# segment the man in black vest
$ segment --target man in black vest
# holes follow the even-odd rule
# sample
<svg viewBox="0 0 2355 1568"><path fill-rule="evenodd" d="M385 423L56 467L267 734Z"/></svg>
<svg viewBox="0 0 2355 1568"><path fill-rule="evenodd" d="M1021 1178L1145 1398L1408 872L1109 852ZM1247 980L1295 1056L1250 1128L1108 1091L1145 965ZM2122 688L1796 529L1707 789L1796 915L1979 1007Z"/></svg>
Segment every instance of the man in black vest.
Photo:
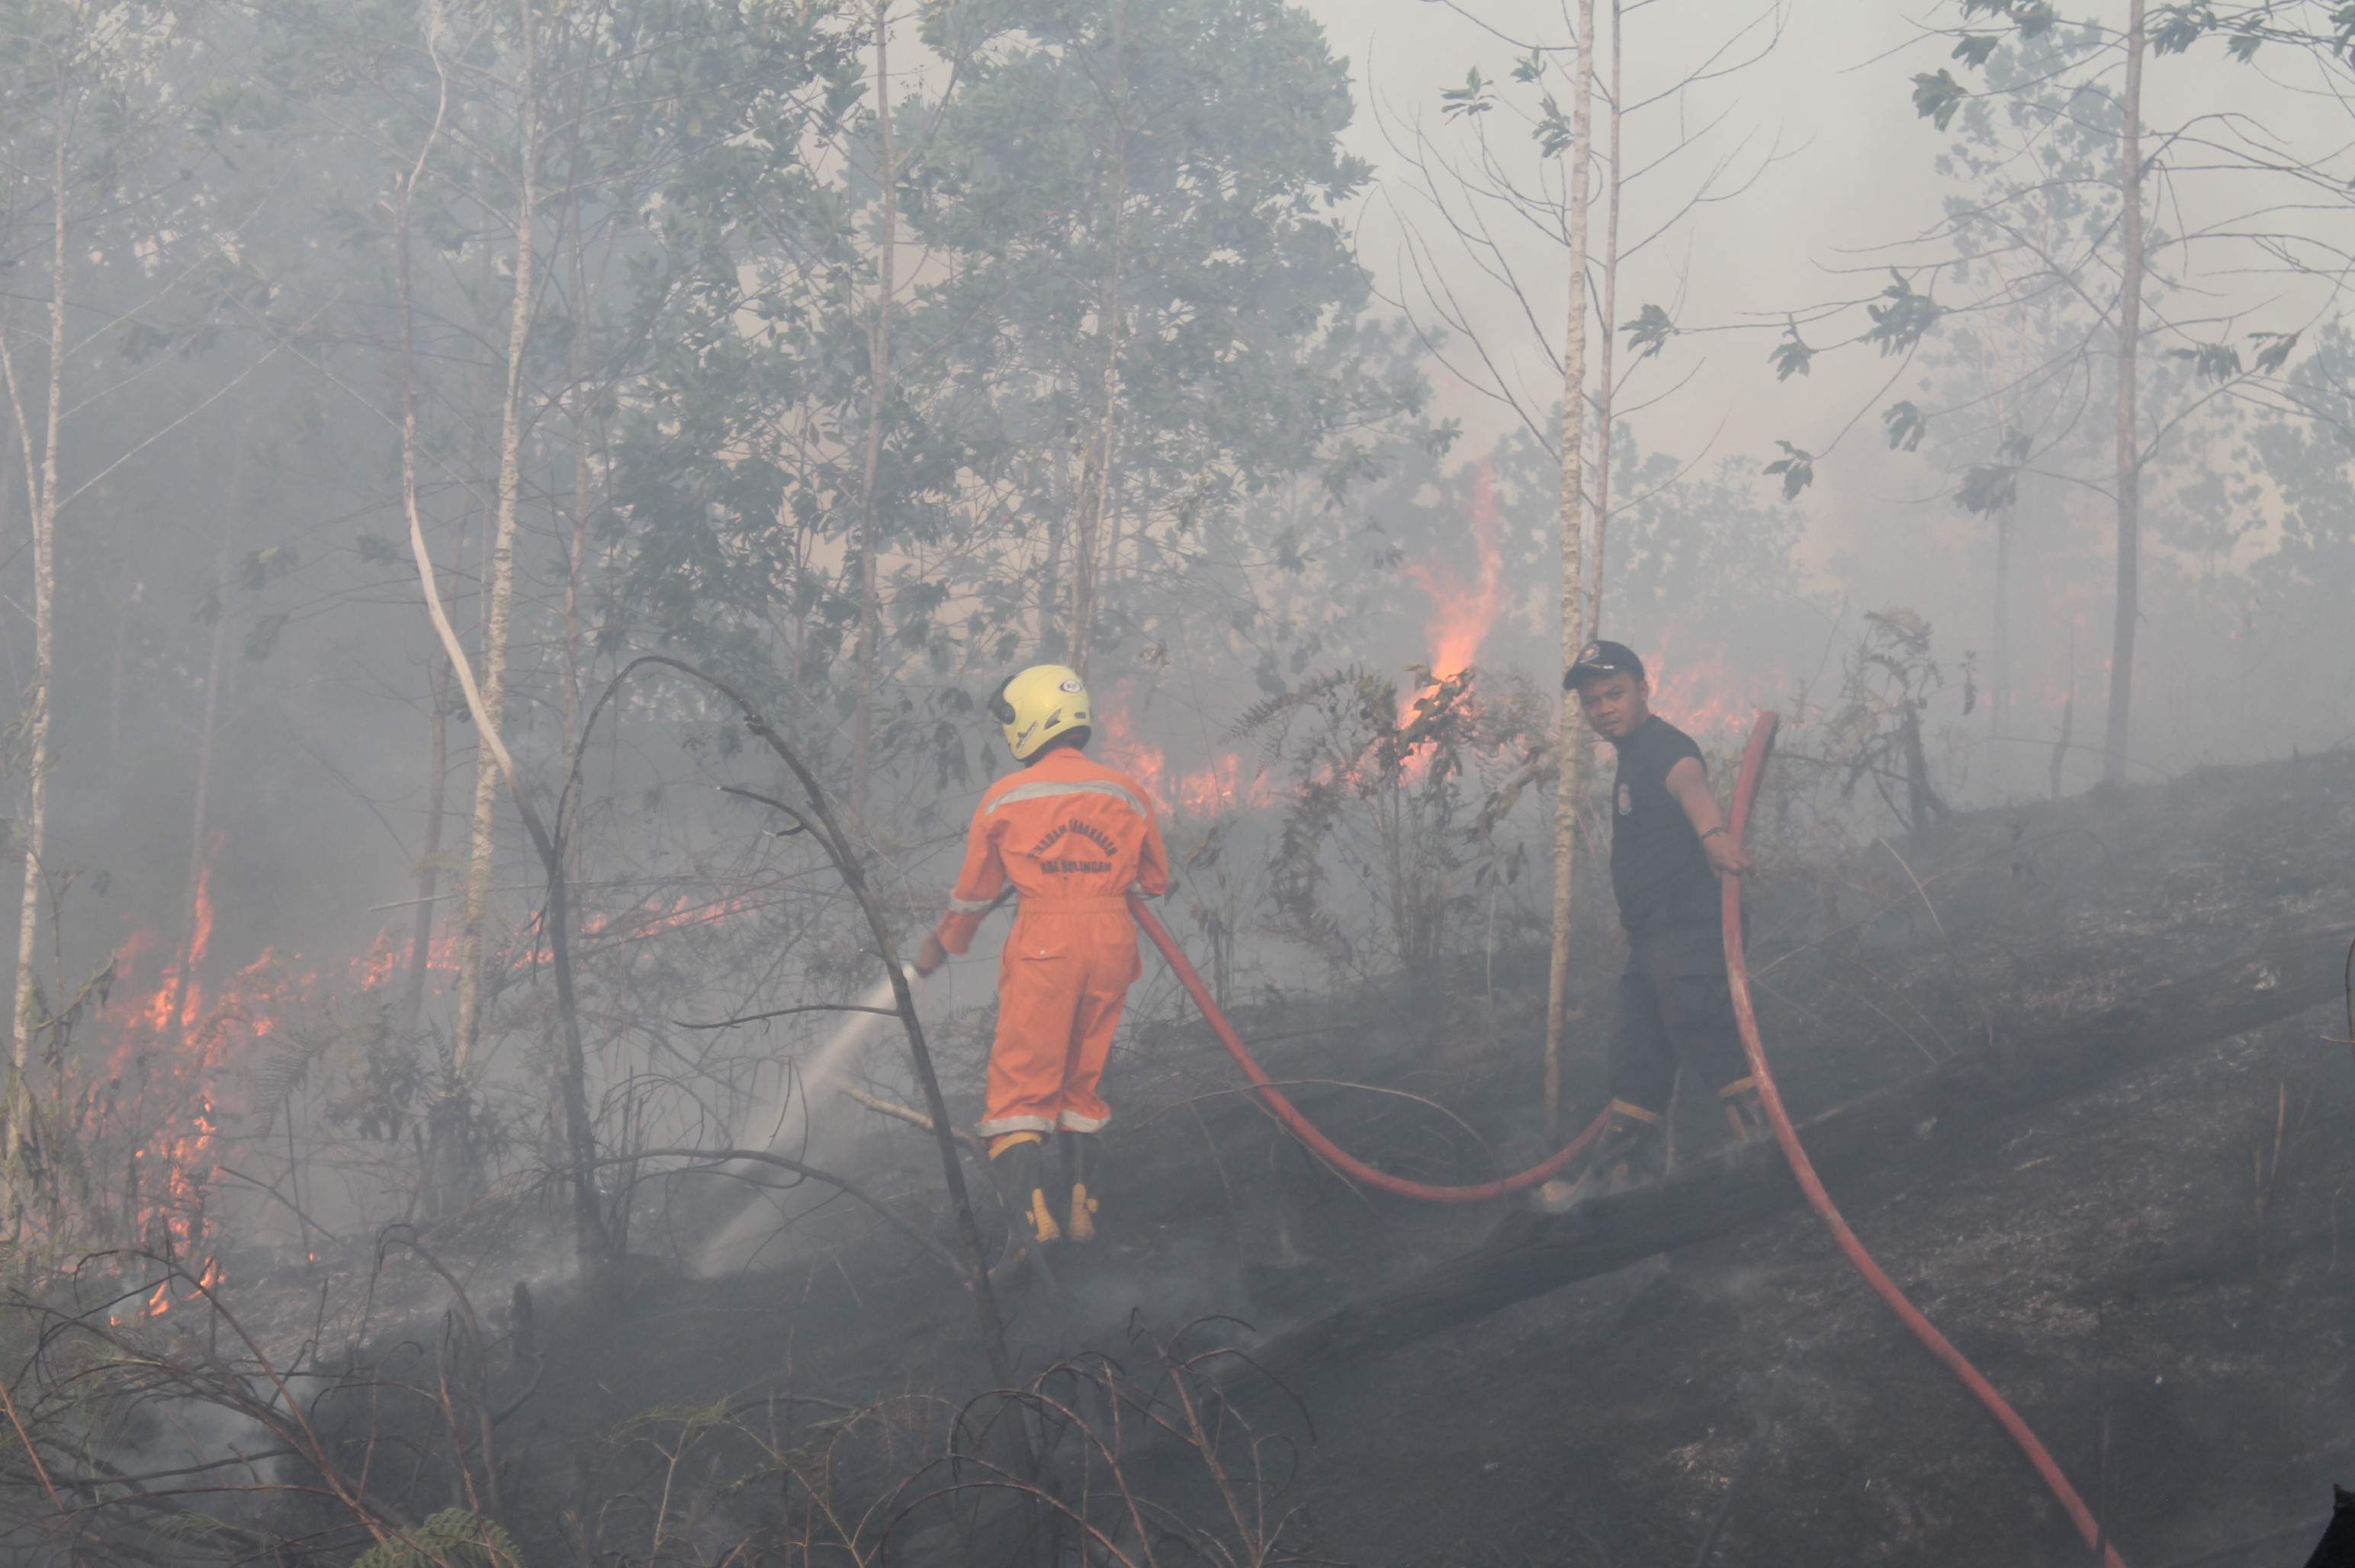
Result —
<svg viewBox="0 0 2355 1568"><path fill-rule="evenodd" d="M1613 794L1612 880L1630 954L1620 979L1609 1052L1612 1095L1609 1123L1581 1173L1572 1181L1549 1183L1540 1200L1552 1207L1662 1173L1667 1155L1664 1121L1680 1065L1720 1098L1738 1142L1766 1136L1766 1122L1735 1026L1723 955L1720 877L1749 872L1753 862L1726 829L1696 742L1649 710L1650 688L1641 659L1621 643L1588 643L1564 677L1564 688L1577 693L1584 719L1617 752Z"/></svg>

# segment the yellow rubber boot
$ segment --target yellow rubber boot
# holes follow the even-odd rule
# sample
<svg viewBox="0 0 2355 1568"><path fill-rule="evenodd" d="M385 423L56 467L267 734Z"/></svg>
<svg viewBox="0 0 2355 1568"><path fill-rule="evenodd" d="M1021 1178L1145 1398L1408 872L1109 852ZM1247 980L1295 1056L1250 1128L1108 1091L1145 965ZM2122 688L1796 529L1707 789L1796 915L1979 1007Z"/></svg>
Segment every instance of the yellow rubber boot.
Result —
<svg viewBox="0 0 2355 1568"><path fill-rule="evenodd" d="M1774 1136L1753 1076L1746 1076L1720 1089L1719 1094L1736 1144L1743 1144L1772 1139Z"/></svg>
<svg viewBox="0 0 2355 1568"><path fill-rule="evenodd" d="M1590 1198L1656 1179L1666 1172L1667 1148L1663 1115L1614 1098L1609 1122L1577 1174L1546 1182L1535 1195L1534 1205L1541 1212L1560 1213Z"/></svg>
<svg viewBox="0 0 2355 1568"><path fill-rule="evenodd" d="M1043 1135L1033 1130L1000 1135L990 1146L991 1167L1007 1208L1019 1215L1029 1240L1043 1243L1058 1242L1063 1233L1053 1214L1044 1189L1043 1163Z"/></svg>
<svg viewBox="0 0 2355 1568"><path fill-rule="evenodd" d="M1066 1176L1071 1189L1069 1213L1069 1239L1075 1243L1092 1243L1096 1237L1095 1215L1100 1205L1093 1192L1095 1168L1100 1149L1098 1135L1066 1130L1059 1134Z"/></svg>

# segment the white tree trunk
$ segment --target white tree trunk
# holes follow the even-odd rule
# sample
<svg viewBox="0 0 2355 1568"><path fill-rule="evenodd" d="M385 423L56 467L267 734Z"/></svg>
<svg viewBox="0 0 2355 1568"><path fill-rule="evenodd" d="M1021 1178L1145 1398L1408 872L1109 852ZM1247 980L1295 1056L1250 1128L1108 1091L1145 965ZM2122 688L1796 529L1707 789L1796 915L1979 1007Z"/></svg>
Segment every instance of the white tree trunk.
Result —
<svg viewBox="0 0 2355 1568"><path fill-rule="evenodd" d="M2141 199L2140 101L2146 39L2145 0L2130 0L2123 107L2121 189L2122 215L2121 286L2116 323L2118 377L2115 419L2116 579L2104 777L2113 782L2123 778L2129 752L2133 665L2138 613L2139 454L2136 409L2140 303L2144 272L2144 212Z"/></svg>
<svg viewBox="0 0 2355 1568"><path fill-rule="evenodd" d="M521 0L523 42L519 100L520 189L515 231L514 293L507 347L496 520L481 656L482 734L479 741L472 846L461 936L459 1008L453 1072L462 1082L472 1069L480 1029L487 908L491 886L496 800L503 777L497 756L502 748L505 683L515 589L515 549L520 487L520 450L523 430L522 387L530 334L535 281L535 221L538 123L534 27L529 0Z"/></svg>
<svg viewBox="0 0 2355 1568"><path fill-rule="evenodd" d="M1584 396L1589 299L1587 267L1593 67L1593 0L1579 0L1577 86L1575 91L1570 218L1570 283L1560 452L1561 573L1560 610L1564 669L1573 661L1584 639L1583 523ZM1553 935L1548 999L1545 1076L1546 1115L1550 1131L1558 1126L1572 920L1578 810L1582 783L1583 731L1575 693L1563 692L1559 711L1557 810L1554 837Z"/></svg>
<svg viewBox="0 0 2355 1568"><path fill-rule="evenodd" d="M891 332L896 278L897 169L890 115L888 40L890 19L889 3L879 5L876 20L876 81L882 225L879 245L877 315L870 339L870 405L863 469L858 561L859 615L856 649L856 683L850 815L863 827L868 807L879 638L879 603L876 503L884 420L891 389Z"/></svg>
<svg viewBox="0 0 2355 1568"><path fill-rule="evenodd" d="M27 787L24 829L25 856L14 1002L14 1062L20 1083L30 1066L35 966L45 880L46 815L54 671L55 550L67 336L69 220L68 197L69 146L65 94L60 91L51 171L53 212L48 352L42 454L30 509L34 552L35 667L24 720L27 763ZM16 1117L9 1116L13 1142Z"/></svg>

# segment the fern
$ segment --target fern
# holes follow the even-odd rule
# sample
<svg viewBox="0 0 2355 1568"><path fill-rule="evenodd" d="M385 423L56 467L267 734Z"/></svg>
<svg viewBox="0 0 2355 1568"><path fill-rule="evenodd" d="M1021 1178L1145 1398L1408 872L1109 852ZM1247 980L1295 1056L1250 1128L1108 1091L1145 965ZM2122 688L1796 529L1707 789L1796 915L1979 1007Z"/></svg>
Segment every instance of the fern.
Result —
<svg viewBox="0 0 2355 1568"><path fill-rule="evenodd" d="M432 1515L414 1530L401 1531L377 1545L356 1560L351 1568L525 1568L520 1550L502 1526L465 1509L453 1508Z"/></svg>
<svg viewBox="0 0 2355 1568"><path fill-rule="evenodd" d="M1291 690L1268 698L1250 708L1230 726L1229 735L1239 740L1268 725L1278 717L1291 712L1337 688L1359 680L1361 672L1354 667L1323 674Z"/></svg>

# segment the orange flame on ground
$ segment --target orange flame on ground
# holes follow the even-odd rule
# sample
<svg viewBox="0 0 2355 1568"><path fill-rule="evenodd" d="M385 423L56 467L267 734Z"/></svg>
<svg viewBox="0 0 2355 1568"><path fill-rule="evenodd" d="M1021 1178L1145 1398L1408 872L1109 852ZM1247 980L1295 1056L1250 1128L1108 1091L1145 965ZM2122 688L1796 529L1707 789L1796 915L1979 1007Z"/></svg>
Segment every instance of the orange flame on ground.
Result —
<svg viewBox="0 0 2355 1568"><path fill-rule="evenodd" d="M1209 820L1242 807L1261 807L1273 804L1275 790L1263 767L1253 768L1246 777L1244 761L1235 752L1222 753L1199 769L1172 771L1163 750L1138 737L1129 716L1127 689L1123 687L1107 701L1099 699L1095 704L1098 753L1108 764L1124 770L1146 788L1163 816L1174 819Z"/></svg>
<svg viewBox="0 0 2355 1568"><path fill-rule="evenodd" d="M1732 741L1743 733L1760 709L1773 707L1788 693L1791 679L1780 665L1769 671L1736 667L1723 646L1708 646L1689 657L1672 652L1673 636L1663 636L1657 656L1647 662L1653 710L1705 745L1712 740Z"/></svg>
<svg viewBox="0 0 2355 1568"><path fill-rule="evenodd" d="M272 1035L319 986L319 971L267 950L218 987L207 987L202 972L217 923L208 859L198 871L189 940L147 979L144 972L160 945L152 931L135 929L117 950L118 987L134 1000L101 1014L99 1026L112 1085L90 1084L88 1090L121 1095L115 1114L128 1145L127 1217L140 1239L190 1251L207 1233L206 1207L223 1131L216 1090L223 1072L243 1062L253 1047ZM741 894L711 899L682 894L581 921L579 940L609 945L645 940L667 931L719 924L752 907ZM342 967L346 983L362 994L378 990L407 968L413 940L387 932ZM455 973L459 953L453 922L427 944L428 969ZM527 963L542 933L527 922L490 964ZM149 1298L144 1316L169 1310L170 1294ZM218 1279L217 1266L208 1264L205 1279Z"/></svg>
<svg viewBox="0 0 2355 1568"><path fill-rule="evenodd" d="M143 1318L158 1317L171 1310L175 1304L172 1292L173 1277L169 1276L159 1282L136 1316ZM210 1293L225 1281L226 1275L217 1258L208 1256L205 1259L199 1277L186 1294L201 1296ZM120 1317L110 1317L110 1322L120 1323Z"/></svg>

